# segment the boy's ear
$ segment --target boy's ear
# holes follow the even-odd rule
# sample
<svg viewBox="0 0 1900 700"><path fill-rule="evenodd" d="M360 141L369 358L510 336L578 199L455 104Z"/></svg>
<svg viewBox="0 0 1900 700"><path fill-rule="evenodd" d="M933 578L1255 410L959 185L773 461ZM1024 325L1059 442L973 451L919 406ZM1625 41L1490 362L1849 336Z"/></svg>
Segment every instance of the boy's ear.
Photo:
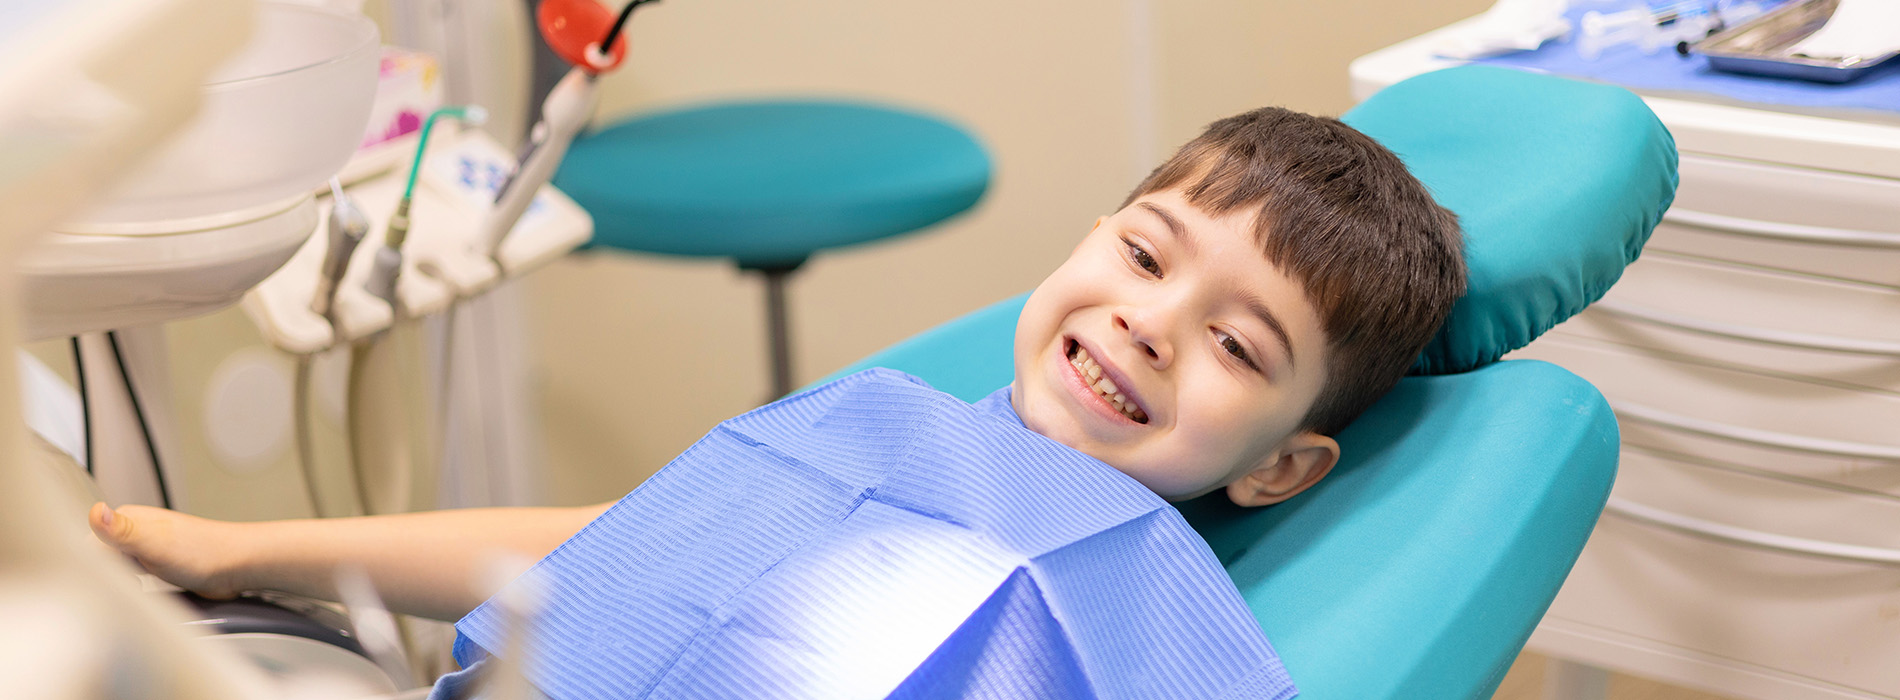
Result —
<svg viewBox="0 0 1900 700"><path fill-rule="evenodd" d="M1259 466L1228 486L1227 491L1229 498L1239 506L1256 507L1282 502L1312 486L1329 473L1338 460L1340 452L1337 442L1332 438L1310 431L1303 431L1288 438L1278 451L1272 454Z"/></svg>

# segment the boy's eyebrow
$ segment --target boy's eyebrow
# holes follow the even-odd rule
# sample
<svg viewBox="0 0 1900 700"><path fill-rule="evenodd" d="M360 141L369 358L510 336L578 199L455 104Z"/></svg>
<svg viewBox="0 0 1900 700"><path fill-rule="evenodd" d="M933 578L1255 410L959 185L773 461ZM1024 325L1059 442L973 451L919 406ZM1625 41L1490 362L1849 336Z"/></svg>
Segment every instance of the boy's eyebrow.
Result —
<svg viewBox="0 0 1900 700"><path fill-rule="evenodd" d="M1242 300L1249 313L1257 318L1272 331L1285 353L1290 368L1295 365L1294 353L1289 336L1283 325L1261 298L1250 293L1244 293ZM1169 211L1153 202L1139 202L1140 207L1151 212L1161 219L1180 244L1192 254L1197 254L1195 239L1185 225Z"/></svg>
<svg viewBox="0 0 1900 700"><path fill-rule="evenodd" d="M1139 202L1140 207L1151 212L1161 219L1176 239L1192 254L1198 254L1195 240L1183 223L1177 218L1165 209L1151 202Z"/></svg>
<svg viewBox="0 0 1900 700"><path fill-rule="evenodd" d="M1249 312L1263 322L1274 334L1285 352L1288 361L1289 369L1295 365L1294 353L1291 345L1290 338L1284 327L1266 304L1258 297L1247 293L1242 300Z"/></svg>

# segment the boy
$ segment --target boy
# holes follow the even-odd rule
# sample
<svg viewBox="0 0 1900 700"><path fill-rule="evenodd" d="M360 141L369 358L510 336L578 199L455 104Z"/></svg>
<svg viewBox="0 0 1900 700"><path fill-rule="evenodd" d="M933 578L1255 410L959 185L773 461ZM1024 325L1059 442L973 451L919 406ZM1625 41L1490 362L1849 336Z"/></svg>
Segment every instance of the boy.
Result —
<svg viewBox="0 0 1900 700"><path fill-rule="evenodd" d="M1395 384L1440 325L1464 287L1462 249L1454 216L1438 206L1391 152L1336 120L1266 108L1216 122L1143 181L1115 214L1100 218L1068 260L1035 290L1017 323L1009 404L1024 427L1115 468L1163 498L1182 501L1220 489L1241 506L1283 502L1325 477L1340 456L1332 436ZM466 510L318 521L224 523L133 505L114 511L99 503L90 514L94 532L165 580L215 598L261 587L334 600L333 573L339 563L354 562L367 569L391 610L444 620L460 619L492 593L462 587L493 549L541 558L611 506Z"/></svg>

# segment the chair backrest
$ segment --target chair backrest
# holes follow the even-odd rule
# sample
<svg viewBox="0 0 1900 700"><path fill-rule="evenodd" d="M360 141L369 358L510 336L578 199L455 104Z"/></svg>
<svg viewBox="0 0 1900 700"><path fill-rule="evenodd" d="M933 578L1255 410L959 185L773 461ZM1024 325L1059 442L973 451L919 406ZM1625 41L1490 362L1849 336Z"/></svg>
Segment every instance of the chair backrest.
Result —
<svg viewBox="0 0 1900 700"><path fill-rule="evenodd" d="M1335 471L1310 491L1282 505L1250 510L1232 506L1221 492L1179 506L1228 570L1306 698L1487 698L1548 606L1593 526L1614 477L1618 435L1609 407L1590 384L1561 368L1535 361L1513 359L1459 375L1408 378L1339 437L1345 455ZM1013 325L1025 298L1016 296L940 326L859 362L845 373L877 365L907 372L970 402L1011 381Z"/></svg>
<svg viewBox="0 0 1900 700"><path fill-rule="evenodd" d="M1307 699L1488 698L1552 600L1594 525L1614 478L1619 435L1608 405L1591 385L1561 368L1535 361L1494 361L1598 299L1637 253L1674 194L1676 153L1666 131L1637 98L1619 89L1491 68L1467 67L1420 76L1378 94L1344 119L1397 152L1443 204L1459 214L1466 234L1472 289L1414 371L1462 371L1458 374L1409 377L1340 435L1343 461L1322 483L1288 503L1251 511L1230 505L1220 493L1178 506L1223 562ZM880 365L911 373L964 400L975 400L1011 381L1013 325L1026 297L1015 297L934 328L841 371Z"/></svg>

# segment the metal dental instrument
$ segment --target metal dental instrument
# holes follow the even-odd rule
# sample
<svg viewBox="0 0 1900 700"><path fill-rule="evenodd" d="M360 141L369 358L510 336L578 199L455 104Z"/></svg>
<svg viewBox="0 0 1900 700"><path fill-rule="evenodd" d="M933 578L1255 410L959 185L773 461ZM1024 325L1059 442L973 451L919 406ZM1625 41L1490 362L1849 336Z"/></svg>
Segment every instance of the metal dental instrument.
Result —
<svg viewBox="0 0 1900 700"><path fill-rule="evenodd" d="M343 191L338 179L332 178L329 183L332 191L332 205L328 219L328 243L318 280L318 286L312 302L312 311L330 320L337 288L348 268L352 255L369 230L370 221Z"/></svg>

